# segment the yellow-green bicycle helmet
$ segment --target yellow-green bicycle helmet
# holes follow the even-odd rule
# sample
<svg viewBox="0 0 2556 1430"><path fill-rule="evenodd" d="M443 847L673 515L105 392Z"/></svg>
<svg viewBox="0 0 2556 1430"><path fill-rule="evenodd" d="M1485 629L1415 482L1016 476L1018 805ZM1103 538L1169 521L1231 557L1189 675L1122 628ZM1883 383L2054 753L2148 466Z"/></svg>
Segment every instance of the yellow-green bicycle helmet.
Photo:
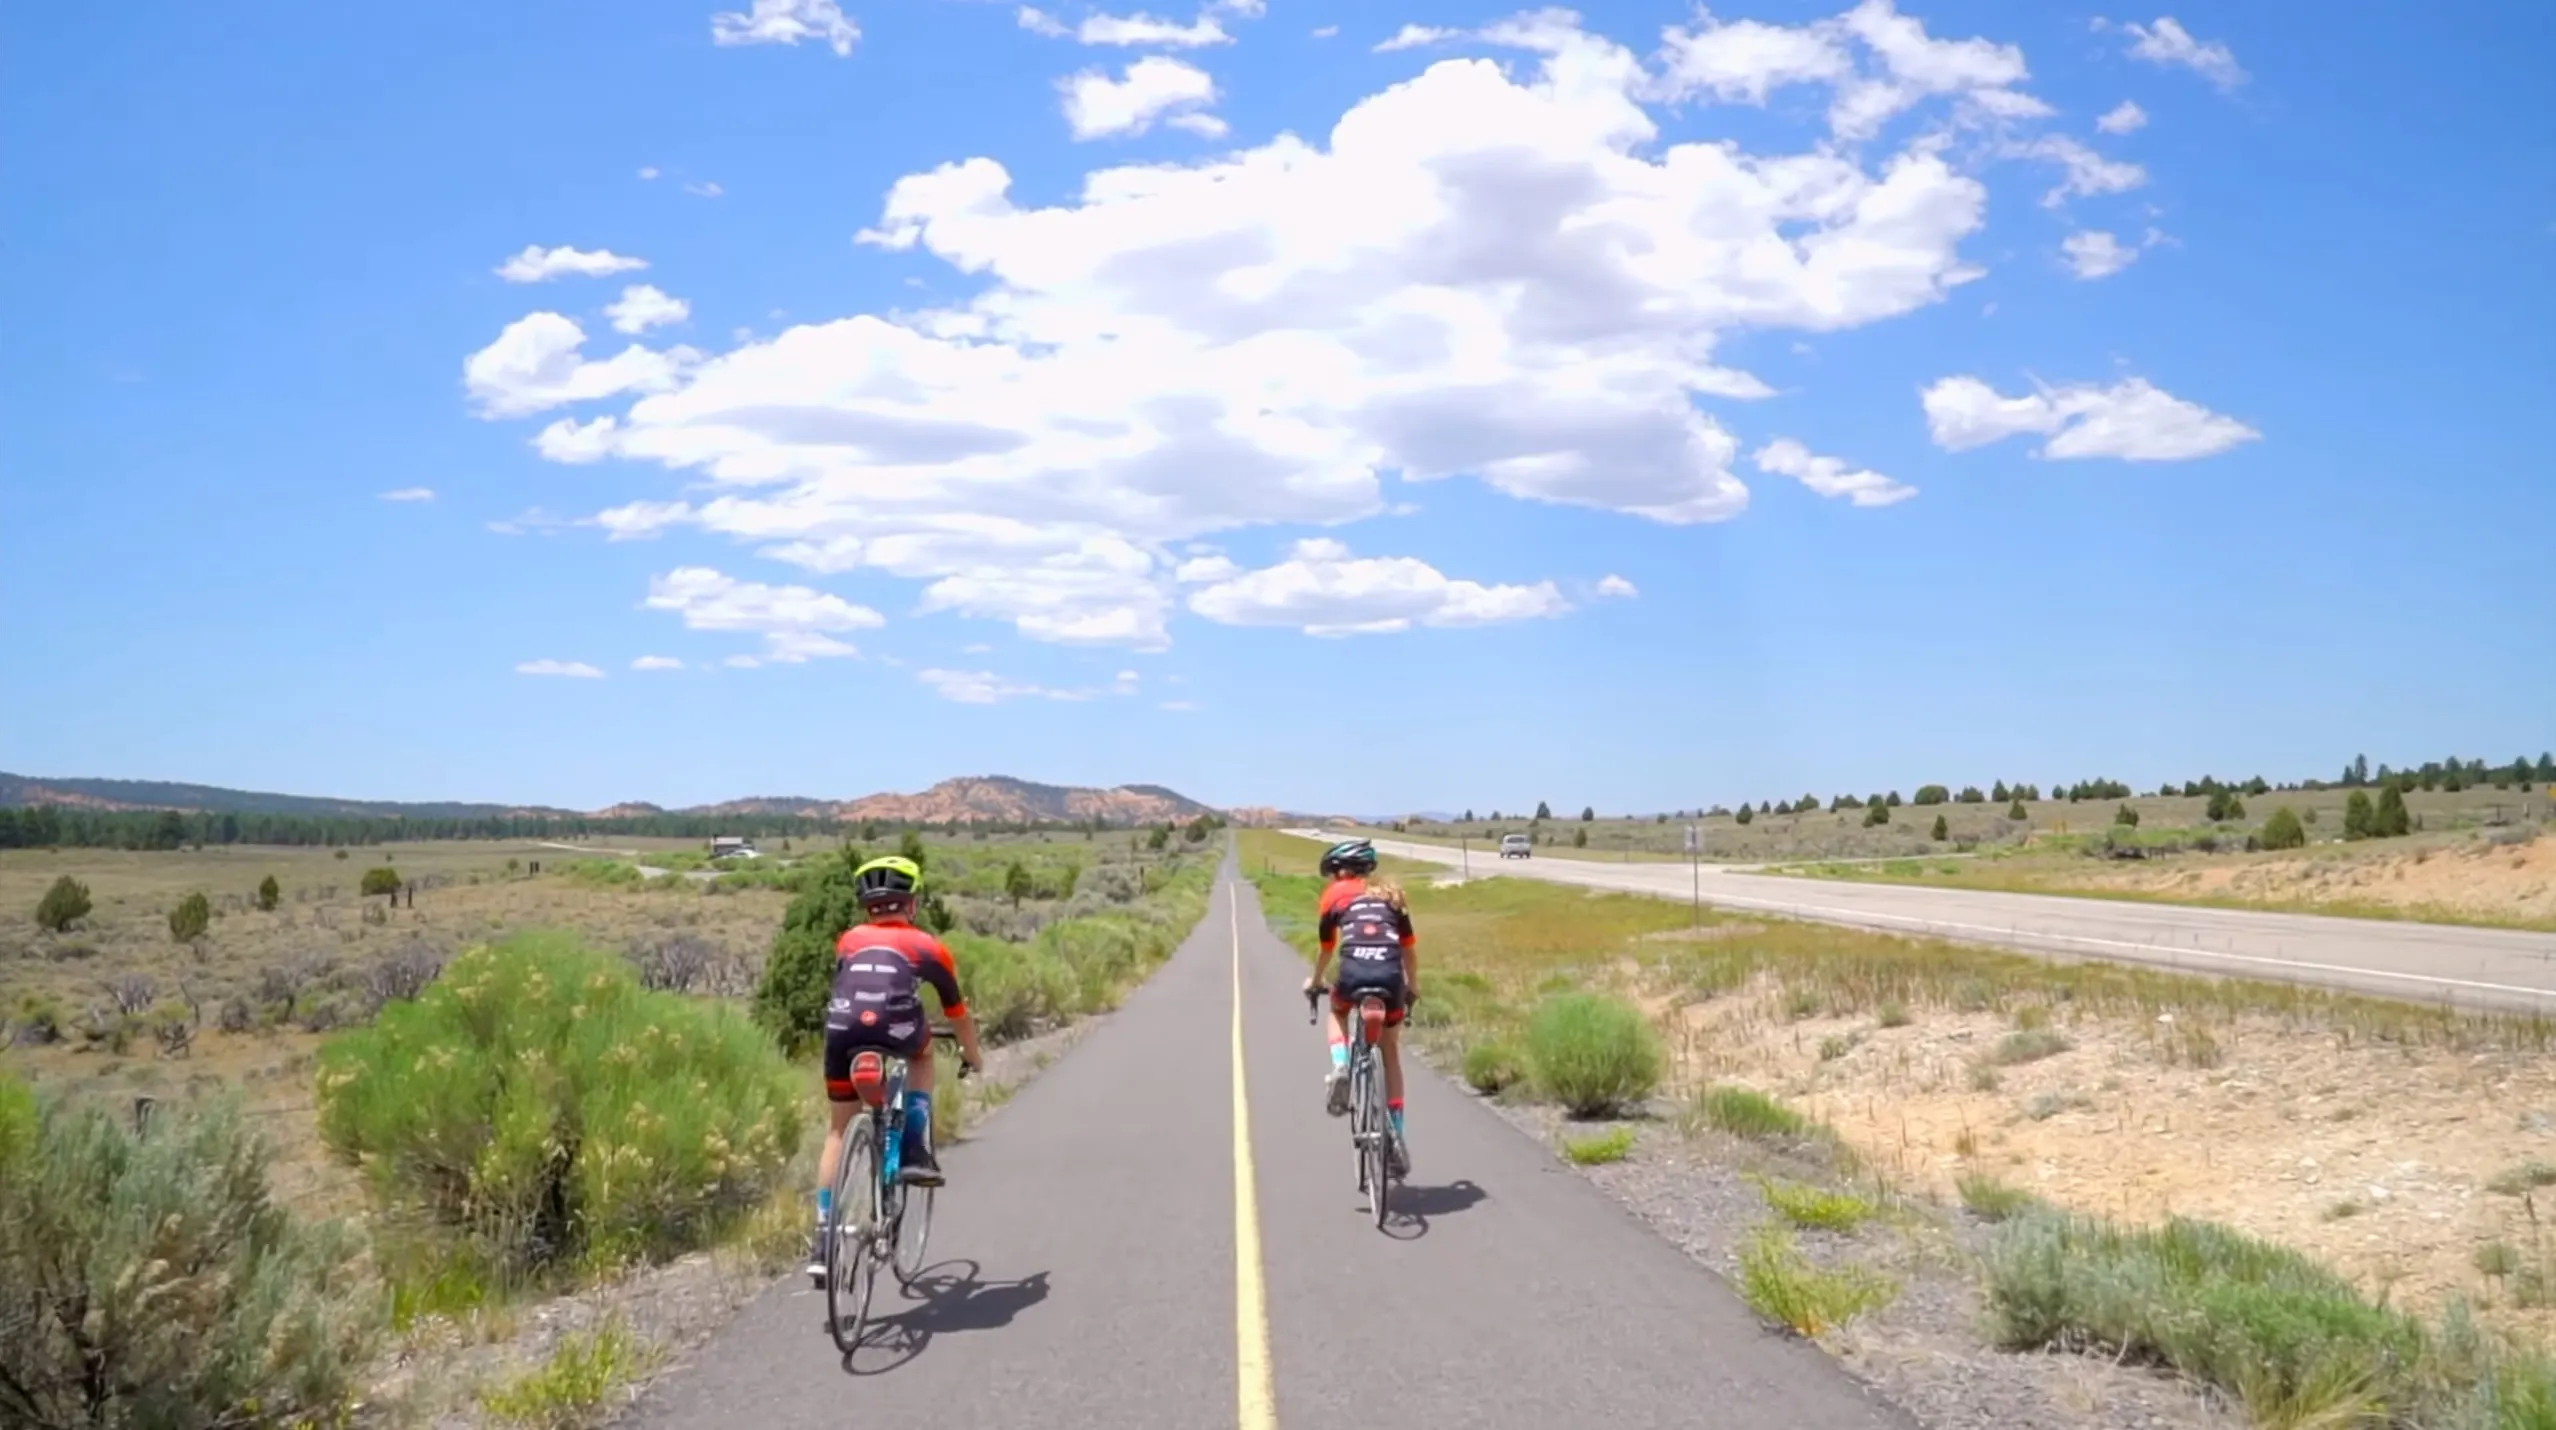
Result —
<svg viewBox="0 0 2556 1430"><path fill-rule="evenodd" d="M872 859L859 866L854 873L856 895L865 906L874 902L913 899L923 886L923 871L914 861L898 856L890 855Z"/></svg>

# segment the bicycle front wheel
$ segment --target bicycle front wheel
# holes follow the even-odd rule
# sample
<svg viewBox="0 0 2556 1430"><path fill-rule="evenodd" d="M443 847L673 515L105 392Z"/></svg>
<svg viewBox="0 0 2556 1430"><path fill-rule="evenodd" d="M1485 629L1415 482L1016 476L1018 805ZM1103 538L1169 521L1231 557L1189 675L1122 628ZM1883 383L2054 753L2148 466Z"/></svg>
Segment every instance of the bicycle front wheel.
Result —
<svg viewBox="0 0 2556 1430"><path fill-rule="evenodd" d="M879 1211L880 1170L872 1125L865 1118L848 1130L833 1197L834 1216L826 1244L828 1322L834 1341L843 1355L850 1356L861 1340L875 1273L872 1242Z"/></svg>
<svg viewBox="0 0 2556 1430"><path fill-rule="evenodd" d="M902 1209L897 1233L892 1268L901 1288L911 1286L924 1267L931 1226L935 1189L928 1187L906 1187L902 1189Z"/></svg>
<svg viewBox="0 0 2556 1430"><path fill-rule="evenodd" d="M1362 1145L1364 1177L1367 1182L1374 1224L1381 1230L1387 1222L1389 1201L1388 1193L1392 1128L1385 1101L1384 1080L1379 1055L1371 1050L1364 1111L1367 1133Z"/></svg>

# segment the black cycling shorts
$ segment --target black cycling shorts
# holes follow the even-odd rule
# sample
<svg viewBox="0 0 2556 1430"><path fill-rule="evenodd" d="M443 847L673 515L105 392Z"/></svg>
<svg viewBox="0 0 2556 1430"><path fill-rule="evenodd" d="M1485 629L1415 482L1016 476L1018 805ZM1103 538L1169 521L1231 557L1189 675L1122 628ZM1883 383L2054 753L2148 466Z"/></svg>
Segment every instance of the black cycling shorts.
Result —
<svg viewBox="0 0 2556 1430"><path fill-rule="evenodd" d="M1398 945L1382 949L1343 948L1333 984L1332 1004L1335 1010L1345 1016L1360 998L1371 994L1383 997L1388 1009L1388 1025L1400 1024L1407 1009L1404 972Z"/></svg>

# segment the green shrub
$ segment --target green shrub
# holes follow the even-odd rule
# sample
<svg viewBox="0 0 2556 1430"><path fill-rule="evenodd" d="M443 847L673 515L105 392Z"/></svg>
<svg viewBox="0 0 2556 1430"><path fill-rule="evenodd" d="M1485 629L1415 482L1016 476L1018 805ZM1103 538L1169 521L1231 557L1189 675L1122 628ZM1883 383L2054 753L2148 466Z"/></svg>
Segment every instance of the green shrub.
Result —
<svg viewBox="0 0 2556 1430"><path fill-rule="evenodd" d="M1504 1040L1494 1039L1476 1043L1465 1050L1462 1073L1469 1086L1482 1093L1495 1095L1522 1081L1527 1071L1524 1060L1512 1044Z"/></svg>
<svg viewBox="0 0 2556 1430"><path fill-rule="evenodd" d="M1589 1166L1610 1164L1624 1160L1630 1153L1636 1141L1634 1128L1624 1126L1588 1138L1564 1139L1562 1146L1564 1157L1575 1165Z"/></svg>
<svg viewBox="0 0 2556 1430"><path fill-rule="evenodd" d="M2372 834L2377 837L2401 837L2410 833L2412 827L2401 785L2392 782L2381 789L2371 827Z"/></svg>
<svg viewBox="0 0 2556 1430"><path fill-rule="evenodd" d="M2002 1065L2016 1065L2041 1060L2070 1050L2074 1045L2064 1036L2045 1027L2009 1033L1995 1046L1990 1055L1993 1061Z"/></svg>
<svg viewBox="0 0 2556 1430"><path fill-rule="evenodd" d="M822 862L814 870L802 869L803 885L787 907L772 946L754 1000L754 1017L788 1049L801 1049L822 1037L825 1010L836 965L836 942L844 931L862 921L863 915L853 884L852 872L863 860L859 850L848 848Z"/></svg>
<svg viewBox="0 0 2556 1430"><path fill-rule="evenodd" d="M2284 805L2276 809L2266 822L2259 835L2261 847L2266 850L2285 850L2302 848L2307 842L2304 828L2297 814Z"/></svg>
<svg viewBox="0 0 2556 1430"><path fill-rule="evenodd" d="M401 887L401 876L395 868L377 867L365 871L360 879L359 893L365 897L384 896L396 893Z"/></svg>
<svg viewBox="0 0 2556 1430"><path fill-rule="evenodd" d="M1761 1092L1738 1086L1718 1085L1706 1088L1695 1100L1693 1111L1702 1124L1733 1135L1756 1140L1777 1140L1800 1139L1810 1134L1811 1123L1799 1113Z"/></svg>
<svg viewBox="0 0 2556 1430"><path fill-rule="evenodd" d="M1770 1207L1795 1227L1843 1232L1851 1231L1878 1213L1879 1207L1874 1202L1849 1192L1833 1191L1809 1184L1759 1179L1760 1191Z"/></svg>
<svg viewBox="0 0 2556 1430"><path fill-rule="evenodd" d="M1658 1036L1637 1008L1618 999L1590 992L1572 992L1550 998L1533 1015L1526 1030L1525 1049L1538 1088L1578 1118L1608 1115L1644 1100L1657 1085L1665 1063Z"/></svg>
<svg viewBox="0 0 2556 1430"><path fill-rule="evenodd" d="M1913 1019L1905 1003L1892 998L1880 1004L1876 1017L1877 1025L1883 1028L1894 1028L1908 1026Z"/></svg>
<svg viewBox="0 0 2556 1430"><path fill-rule="evenodd" d="M55 933L64 933L93 910L91 898L86 885L66 874L58 877L39 901L34 917L40 927Z"/></svg>
<svg viewBox="0 0 2556 1430"><path fill-rule="evenodd" d="M535 1269L574 1259L661 1258L696 1246L764 1196L798 1146L809 1094L754 1026L722 1006L642 989L626 962L553 935L533 935L466 952L415 1000L391 1004L373 1027L337 1038L320 1055L318 1131L333 1153L363 1168L385 1204L467 1237L505 1272Z"/></svg>
<svg viewBox="0 0 2556 1430"><path fill-rule="evenodd" d="M263 911L270 912L277 908L281 900L281 888L276 878L271 874L264 877L257 888L254 901L257 908Z"/></svg>
<svg viewBox="0 0 2556 1430"><path fill-rule="evenodd" d="M1889 1302L1897 1288L1885 1278L1858 1267L1832 1273L1816 1267L1801 1254L1788 1233L1768 1225L1753 1232L1739 1250L1741 1296L1761 1317L1804 1336L1816 1336Z"/></svg>
<svg viewBox="0 0 2556 1430"><path fill-rule="evenodd" d="M1988 1256L1989 1308L1995 1338L2004 1349L2098 1348L2126 1359L2157 1363L2234 1396L2259 1424L2409 1423L2388 1412L2413 1409L2415 1371L2425 1357L2426 1335L2413 1319L2368 1303L2344 1278L2293 1252L2208 1223L2177 1219L2155 1229L2125 1230L2055 1212L2033 1212L2008 1223Z"/></svg>
<svg viewBox="0 0 2556 1430"><path fill-rule="evenodd" d="M657 1360L656 1349L636 1339L619 1320L608 1320L594 1329L564 1336L543 1363L481 1394L482 1405L498 1421L532 1430L569 1430L602 1420L617 1395Z"/></svg>
<svg viewBox="0 0 2556 1430"><path fill-rule="evenodd" d="M378 1286L361 1275L357 1238L341 1224L300 1222L270 1198L265 1145L231 1102L163 1112L141 1136L105 1108L74 1106L0 1076L0 1367L0 1423L40 1430L287 1426L332 1419L346 1407L383 1321Z"/></svg>
<svg viewBox="0 0 2556 1430"><path fill-rule="evenodd" d="M173 941L192 944L203 937L209 930L212 915L209 900L203 892L197 891L190 894L172 909L168 917L168 923Z"/></svg>
<svg viewBox="0 0 2556 1430"><path fill-rule="evenodd" d="M1935 842L1942 842L1948 840L1950 836L1948 821L1945 815L1938 814L1933 821L1929 838Z"/></svg>
<svg viewBox="0 0 2556 1430"><path fill-rule="evenodd" d="M1964 1206L1975 1215L1988 1222L2003 1222L2041 1206L2040 1200L2029 1193L1985 1174L1965 1172L1956 1177L1956 1190Z"/></svg>

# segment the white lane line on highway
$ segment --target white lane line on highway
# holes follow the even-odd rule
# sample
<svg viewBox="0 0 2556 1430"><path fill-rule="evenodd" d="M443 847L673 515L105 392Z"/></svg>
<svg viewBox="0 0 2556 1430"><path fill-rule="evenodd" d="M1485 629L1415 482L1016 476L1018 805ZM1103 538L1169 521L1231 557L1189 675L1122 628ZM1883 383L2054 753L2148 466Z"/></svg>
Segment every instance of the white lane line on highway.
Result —
<svg viewBox="0 0 2556 1430"><path fill-rule="evenodd" d="M1275 1430L1276 1422L1254 1161L1251 1143L1245 1067L1238 885L1227 886L1232 947L1232 1021L1231 1025L1237 1321L1238 1422L1241 1430Z"/></svg>
<svg viewBox="0 0 2556 1430"><path fill-rule="evenodd" d="M2556 1000L2556 990L2374 968L2217 951L2159 943L2070 934L1879 913L1866 910L1751 898L1743 895L1714 894L1706 902L1850 924L1885 924L1924 932L1984 935L1992 942L2007 943L2025 939L2171 955L2175 959L2196 958L2267 967L2389 980L2426 986L2519 995L2542 1000ZM1595 879L1558 878L1547 881L1667 897L1671 894L1636 885L1608 884ZM1439 863L1433 850L1419 856ZM1406 849L1420 849L1426 846L1402 845Z"/></svg>

